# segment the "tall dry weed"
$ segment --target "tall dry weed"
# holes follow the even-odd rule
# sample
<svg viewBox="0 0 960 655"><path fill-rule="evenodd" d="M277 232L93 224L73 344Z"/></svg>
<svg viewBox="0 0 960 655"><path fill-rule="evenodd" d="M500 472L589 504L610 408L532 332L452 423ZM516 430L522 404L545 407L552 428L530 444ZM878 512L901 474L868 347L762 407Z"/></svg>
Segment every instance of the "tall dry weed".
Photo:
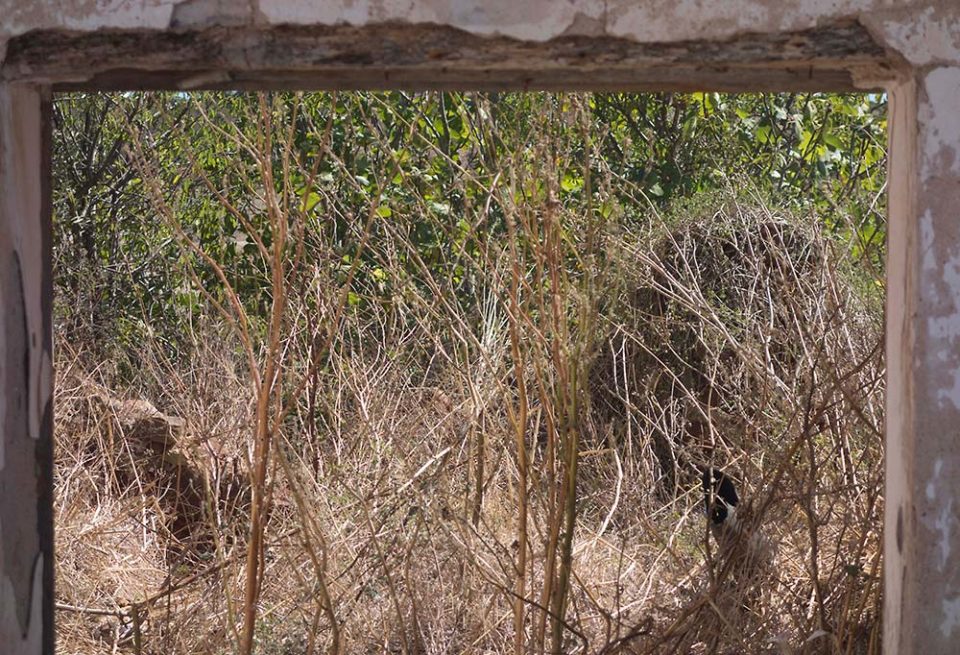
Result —
<svg viewBox="0 0 960 655"><path fill-rule="evenodd" d="M57 444L58 634L64 652L213 653L455 653L879 652L883 368L880 293L851 260L850 251L813 217L787 217L756 198L719 197L710 213L663 218L632 187L590 163L596 135L550 131L551 120L586 125L577 95L563 105L544 100L541 122L528 126L530 147L497 161L496 174L482 174L458 160L459 183L479 188L479 199L454 215L411 183L403 187L417 211L410 216L380 211L387 187L406 170L396 142L383 138L372 192L323 140L308 156L296 148L296 126L317 119L300 114L296 99L262 96L250 111L250 134L232 117L196 113L245 154L223 182L205 177L188 150L173 173L135 144L129 155L148 182L154 207L183 245L181 265L207 300L191 319L190 358L171 358L161 343L142 343L138 384L122 386L78 345L58 348ZM173 174L191 178L223 211L235 214L261 262L268 302L261 312L231 286L233 278L188 229L168 189ZM696 466L719 465L738 479L752 523L776 553L762 571L736 570L708 537ZM161 414L182 418L182 428L159 454L136 456L133 435L98 398L153 401ZM587 194L561 203L554 170L582 169ZM416 122L397 117L409 147L448 157ZM355 186L361 200L328 193L315 173L326 166ZM416 230L421 223L448 239L444 248L426 249ZM627 196L643 207L643 226L614 209ZM496 133L493 111L477 111L476 129ZM348 243L348 259L334 245Z"/></svg>

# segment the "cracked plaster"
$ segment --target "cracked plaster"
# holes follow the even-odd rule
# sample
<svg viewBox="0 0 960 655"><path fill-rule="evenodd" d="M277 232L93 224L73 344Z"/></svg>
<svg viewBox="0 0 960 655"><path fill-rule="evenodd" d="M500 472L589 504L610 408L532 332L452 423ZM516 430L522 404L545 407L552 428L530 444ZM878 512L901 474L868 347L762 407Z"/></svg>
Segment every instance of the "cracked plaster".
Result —
<svg viewBox="0 0 960 655"><path fill-rule="evenodd" d="M566 35L608 35L643 43L728 39L741 34L798 31L845 19L858 19L913 64L960 60L960 23L957 5L951 0L741 0L737 2L706 0L519 0L337 0L87 0L0 0L0 57L6 40L33 30L164 29L200 29L213 26L266 25L345 25L358 26L386 23L434 24L452 27L480 36L503 36L537 43Z"/></svg>
<svg viewBox="0 0 960 655"><path fill-rule="evenodd" d="M938 6L927 6L914 12L907 21L902 15L872 21L879 32L883 34L889 46L898 52L912 65L919 66L960 61L960 9L957 4L950 5L945 4Z"/></svg>

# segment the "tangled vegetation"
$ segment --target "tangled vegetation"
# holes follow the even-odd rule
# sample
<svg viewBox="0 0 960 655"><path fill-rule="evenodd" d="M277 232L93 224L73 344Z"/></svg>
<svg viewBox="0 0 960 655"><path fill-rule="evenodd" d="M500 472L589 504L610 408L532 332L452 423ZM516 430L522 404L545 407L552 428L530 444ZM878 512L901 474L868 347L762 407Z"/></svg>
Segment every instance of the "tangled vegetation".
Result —
<svg viewBox="0 0 960 655"><path fill-rule="evenodd" d="M56 440L58 645L63 652L212 653L455 653L880 652L883 380L884 98L829 96L445 94L358 94L141 94L60 97L56 103L55 178L58 371ZM697 466L721 466L740 482L749 524L775 551L760 571L733 567L708 538Z"/></svg>

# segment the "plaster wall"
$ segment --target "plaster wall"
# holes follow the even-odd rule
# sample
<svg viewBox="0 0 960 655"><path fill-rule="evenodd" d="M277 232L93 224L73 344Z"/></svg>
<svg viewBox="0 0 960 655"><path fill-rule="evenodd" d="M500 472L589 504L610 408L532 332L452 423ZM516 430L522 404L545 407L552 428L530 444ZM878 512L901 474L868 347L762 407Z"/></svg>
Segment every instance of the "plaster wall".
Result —
<svg viewBox="0 0 960 655"><path fill-rule="evenodd" d="M891 128L890 217L887 312L888 316L887 467L885 553L886 582L885 644L901 644L901 652L951 652L960 637L960 209L960 66L937 66L919 71L915 78L892 89L894 121Z"/></svg>
<svg viewBox="0 0 960 655"><path fill-rule="evenodd" d="M887 89L892 95L887 334L888 379L885 553L885 652L951 653L960 639L960 2L947 0L493 0L486 2L415 0L0 0L0 300L6 320L0 321L0 581L0 643L9 653L45 653L52 643L52 593L49 532L50 360L49 248L43 98L49 88L227 88L249 86L369 88L625 88L762 90L767 89Z"/></svg>
<svg viewBox="0 0 960 655"><path fill-rule="evenodd" d="M47 146L41 108L41 94L35 87L0 84L0 308L0 500L0 652L12 655L52 652L52 482L51 478L52 418L52 340L49 303L51 292L48 222L41 219L49 190L44 177Z"/></svg>
<svg viewBox="0 0 960 655"><path fill-rule="evenodd" d="M336 0L325 2L306 0L250 0L240 3L223 0L71 0L3 0L0 4L4 24L0 34L14 36L41 29L92 30L108 28L149 29L174 29L234 25L275 25L286 24L323 25L346 24L356 26L387 22L442 24L482 36L503 36L532 41L544 41L564 35L617 36L644 42L656 42L701 39L726 39L745 32L786 32L808 29L826 21L863 16L890 16L893 22L902 23L903 12L931 11L926 20L936 22L955 4L947 0L736 0L706 3L701 0L533 0L526 2L503 0L476 2L465 0Z"/></svg>
<svg viewBox="0 0 960 655"><path fill-rule="evenodd" d="M791 34L844 24L855 24L869 32L891 60L921 66L960 60L960 6L953 0L547 0L490 0L483 2L463 0L337 0L323 3L308 0L111 0L0 0L0 62L12 40L36 33L54 33L76 37L97 33L190 34L197 42L214 37L209 32L231 30L245 35L245 44L232 44L233 50L243 50L241 59L215 62L235 69L258 66L258 53L251 53L259 38L280 27L322 27L328 30L390 26L452 30L471 37L504 38L527 44L543 44L574 37L639 44L728 43L748 35ZM56 71L55 62L26 69L7 61L5 78L43 81L46 67ZM864 88L881 84L892 77L888 67L855 71L855 85ZM434 52L433 75L439 79L443 74L442 67L453 63ZM655 51L639 64L651 65L671 58ZM71 79L82 83L86 74L82 66L73 65ZM489 62L462 52L457 63ZM761 67L756 68L757 88L768 88ZM519 61L500 61L501 68L518 67ZM61 69L47 78L61 81L66 77ZM154 62L156 67L173 66L162 57ZM494 50L495 43L491 41L478 49ZM794 53L794 58L802 62L805 53ZM755 51L756 59L764 58L762 50ZM589 65L589 58L583 57L580 64ZM744 88L749 88L750 79L743 79ZM549 61L536 62L543 69ZM136 67L150 66L145 60ZM636 70L638 61L628 63Z"/></svg>

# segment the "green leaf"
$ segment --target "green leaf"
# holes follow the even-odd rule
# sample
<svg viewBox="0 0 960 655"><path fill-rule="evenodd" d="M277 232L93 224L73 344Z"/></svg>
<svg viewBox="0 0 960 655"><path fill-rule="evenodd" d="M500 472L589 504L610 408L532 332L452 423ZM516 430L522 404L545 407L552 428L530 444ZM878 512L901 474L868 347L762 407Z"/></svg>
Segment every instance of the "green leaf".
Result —
<svg viewBox="0 0 960 655"><path fill-rule="evenodd" d="M827 144L839 150L844 149L844 144L836 134L832 133L828 133L823 137L823 141Z"/></svg>
<svg viewBox="0 0 960 655"><path fill-rule="evenodd" d="M569 173L564 175L561 181L561 189L565 192L569 193L579 191L583 188L584 181L582 177L576 176Z"/></svg>

